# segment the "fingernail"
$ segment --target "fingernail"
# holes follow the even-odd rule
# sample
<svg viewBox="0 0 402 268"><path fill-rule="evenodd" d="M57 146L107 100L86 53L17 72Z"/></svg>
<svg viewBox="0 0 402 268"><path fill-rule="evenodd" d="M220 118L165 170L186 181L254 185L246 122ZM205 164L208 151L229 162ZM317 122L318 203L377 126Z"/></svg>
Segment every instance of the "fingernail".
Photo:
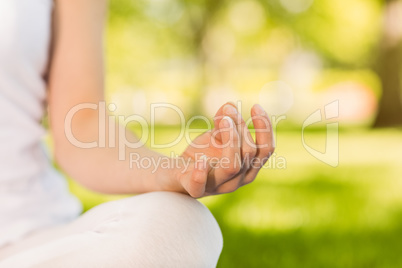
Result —
<svg viewBox="0 0 402 268"><path fill-rule="evenodd" d="M199 160L201 161L197 162L197 168L199 171L203 171L204 169L204 161L203 160Z"/></svg>
<svg viewBox="0 0 402 268"><path fill-rule="evenodd" d="M226 116L223 117L223 122L222 120L224 127L228 128L232 126L232 119L230 117Z"/></svg>
<svg viewBox="0 0 402 268"><path fill-rule="evenodd" d="M207 157L206 155L202 155L200 158L200 160L198 164L198 170L202 171L202 170L206 169L207 161Z"/></svg>
<svg viewBox="0 0 402 268"><path fill-rule="evenodd" d="M231 105L225 105L223 110L225 114L237 114L237 109L235 108Z"/></svg>
<svg viewBox="0 0 402 268"><path fill-rule="evenodd" d="M262 105L256 104L255 103L255 107L254 105L256 111L258 115L264 115L266 114L265 110L260 106Z"/></svg>
<svg viewBox="0 0 402 268"><path fill-rule="evenodd" d="M233 105L233 106L237 107L237 105L232 101L227 102Z"/></svg>

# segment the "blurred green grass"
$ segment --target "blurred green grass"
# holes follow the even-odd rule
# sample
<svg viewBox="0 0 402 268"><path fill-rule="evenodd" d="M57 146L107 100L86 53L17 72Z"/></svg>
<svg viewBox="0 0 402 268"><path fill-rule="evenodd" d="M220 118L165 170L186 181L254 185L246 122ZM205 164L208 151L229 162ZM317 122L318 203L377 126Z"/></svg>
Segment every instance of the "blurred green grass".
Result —
<svg viewBox="0 0 402 268"><path fill-rule="evenodd" d="M149 9L163 10L160 1L149 2L121 0L111 2L110 17L108 26L106 91L108 98L113 99L113 94L128 89L142 93L149 102L171 102L180 106L186 114L195 113L190 101L195 98L200 87L226 85L247 105L256 102L262 85L269 81L284 79L281 74L284 65L294 51L313 51L326 63L310 86L299 89L297 76L305 67L285 81L294 84L295 90L305 90L298 102L297 113L310 112L310 105L305 104L312 88L314 92L323 91L340 82L354 81L365 86L379 98L381 87L377 76L368 66L377 55L373 52L380 37L380 18L383 11L379 1L314 1L310 9L298 15L291 15L273 1L230 1L220 7L214 19L209 19L204 35L198 38L190 28L192 18L200 19L200 14L207 9L206 2L173 1L182 5L183 15L177 23L163 23L163 15L169 16L170 7L158 17L149 16ZM286 158L286 169L267 169L262 171L255 182L231 194L200 199L212 210L224 234L225 244L218 267L402 267L402 194L402 134L400 130L341 129L339 149L340 165L334 169L311 156L302 146L300 130L283 122L277 136L277 156ZM236 13L239 3L263 12L262 24L252 33L237 32L233 18L245 25L249 22L247 9ZM87 191L72 182L71 189L83 202L86 210L96 205L119 197L101 195ZM315 148L324 149L325 131L321 127L306 133L306 143ZM234 47L233 53L222 66L210 69L218 50L232 42ZM173 141L180 131L176 128L159 126L156 131L156 143ZM196 63L200 51L211 60L207 66L206 85L200 85L201 72L188 66ZM215 41L214 46L197 49L197 40ZM353 123L356 125L369 125L372 116ZM182 140L174 150L179 154L187 144ZM216 30L230 38L214 40ZM123 98L132 106L131 96ZM351 101L351 108L355 108L355 102ZM234 99L230 95L223 100ZM193 14L193 4L197 12Z"/></svg>
<svg viewBox="0 0 402 268"><path fill-rule="evenodd" d="M234 193L201 199L212 211L220 225L224 236L224 247L218 267L393 267L402 267L402 178L402 134L400 130L378 130L352 129L341 131L339 135L340 145L339 151L340 165L335 168L328 166L309 155L302 145L300 131L278 131L276 155L286 159L286 169L263 169L254 183L240 189ZM71 189L83 202L86 209L106 201L120 197L100 195L90 192L71 182ZM325 144L325 132L316 130L306 133L306 141L312 146L319 147ZM157 139L167 141L174 139L178 129L171 127L156 129ZM177 145L176 152L180 152L185 146L184 142Z"/></svg>

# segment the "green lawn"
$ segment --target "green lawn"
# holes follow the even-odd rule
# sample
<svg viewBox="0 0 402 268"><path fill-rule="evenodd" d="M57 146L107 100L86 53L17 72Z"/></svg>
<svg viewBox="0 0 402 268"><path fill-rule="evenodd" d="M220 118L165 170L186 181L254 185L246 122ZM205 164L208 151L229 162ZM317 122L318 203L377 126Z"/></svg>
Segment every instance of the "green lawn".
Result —
<svg viewBox="0 0 402 268"><path fill-rule="evenodd" d="M211 210L220 224L224 237L224 247L218 267L355 267L402 267L402 130L392 130L371 131L363 130L344 130L340 132L339 166L334 168L324 164L307 153L302 146L300 133L296 131L282 131L277 134L277 156L286 159L286 169L264 169L255 182L231 194L201 199ZM97 195L72 184L72 191L82 199L86 209L115 197ZM315 131L306 134L306 141L319 149L325 142L325 132ZM177 130L168 128L161 128L157 133L162 140L169 140ZM181 150L185 144L181 143L176 150Z"/></svg>

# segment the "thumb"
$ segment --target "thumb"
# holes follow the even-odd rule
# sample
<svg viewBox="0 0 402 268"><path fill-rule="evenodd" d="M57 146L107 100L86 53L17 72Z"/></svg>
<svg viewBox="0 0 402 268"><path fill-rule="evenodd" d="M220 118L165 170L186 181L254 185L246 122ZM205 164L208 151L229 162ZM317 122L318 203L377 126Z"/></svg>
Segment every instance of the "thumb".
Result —
<svg viewBox="0 0 402 268"><path fill-rule="evenodd" d="M204 154L202 157L194 162L194 168L189 177L183 186L190 196L197 198L204 196L205 192L208 175L209 172L211 168L207 161L207 158Z"/></svg>

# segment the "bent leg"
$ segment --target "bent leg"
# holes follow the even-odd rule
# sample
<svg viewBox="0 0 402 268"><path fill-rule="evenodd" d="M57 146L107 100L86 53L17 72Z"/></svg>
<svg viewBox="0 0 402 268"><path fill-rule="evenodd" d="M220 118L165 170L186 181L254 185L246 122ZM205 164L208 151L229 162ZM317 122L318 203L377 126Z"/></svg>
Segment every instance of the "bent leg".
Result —
<svg viewBox="0 0 402 268"><path fill-rule="evenodd" d="M212 215L207 208L195 199L181 194L168 192L153 192L103 204L89 211L68 227L62 236L12 256L0 263L0 267L215 267L222 248L222 237L219 227Z"/></svg>

